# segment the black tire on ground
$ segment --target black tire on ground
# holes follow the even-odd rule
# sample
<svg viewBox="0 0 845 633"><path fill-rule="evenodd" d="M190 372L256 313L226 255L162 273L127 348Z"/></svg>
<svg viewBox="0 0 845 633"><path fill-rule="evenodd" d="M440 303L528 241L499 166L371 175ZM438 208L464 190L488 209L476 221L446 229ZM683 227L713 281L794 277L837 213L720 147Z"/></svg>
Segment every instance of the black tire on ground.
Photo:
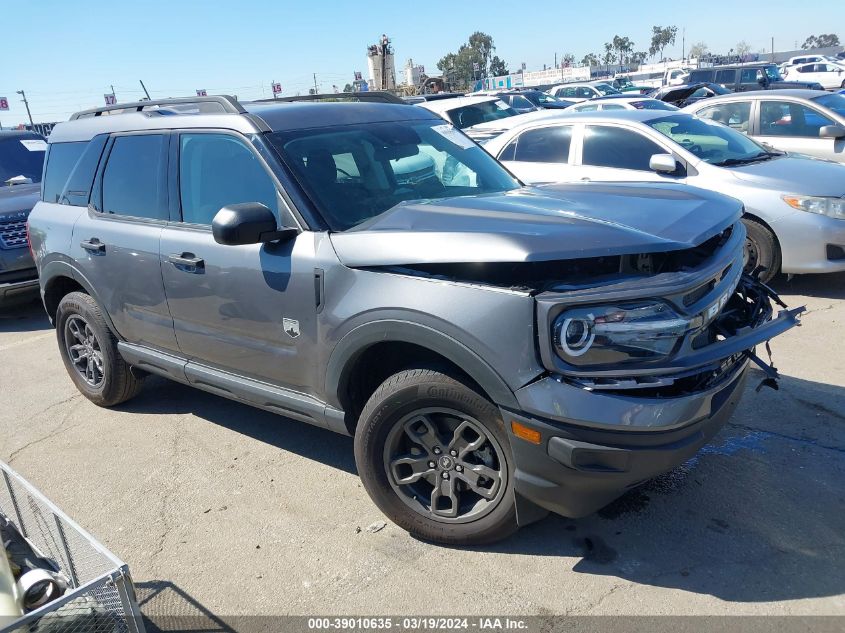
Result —
<svg viewBox="0 0 845 633"><path fill-rule="evenodd" d="M125 402L135 396L141 390L143 379L132 374L130 367L119 354L116 339L102 315L101 309L90 295L80 292L72 292L63 297L58 306L56 318L56 327L59 350L68 373L81 393L98 406L109 407ZM97 355L94 370L90 382L86 377L92 353ZM80 348L84 358L75 363L71 356L73 347Z"/></svg>
<svg viewBox="0 0 845 633"><path fill-rule="evenodd" d="M761 223L749 218L742 218L747 232L745 259L745 270L749 273L759 266L763 266L767 269L760 274L760 280L767 283L780 272L781 262L781 253L776 239L772 232Z"/></svg>
<svg viewBox="0 0 845 633"><path fill-rule="evenodd" d="M409 369L391 376L375 391L363 409L355 437L355 455L358 472L370 497L389 519L416 537L429 541L452 545L486 544L505 538L517 530L513 486L513 466L508 437L499 409L465 380L430 369ZM434 464L438 467L414 483L413 494L403 493L409 487L398 484L394 469L402 454L408 454L407 459L423 463L422 470ZM451 474L452 497L436 497L449 501L449 508L460 508L458 515L450 519L434 516L434 485L429 480L448 487L450 478L445 474ZM426 425L414 427L414 419L422 419L436 427L437 433L415 435ZM476 477L478 473L490 473L492 477L480 477L474 483L492 486L490 490L471 485L466 476ZM489 500L478 493L480 489L493 498ZM394 456L391 447L397 442L397 452ZM449 457L454 446L457 457ZM443 449L431 449L436 444L441 444ZM470 452L475 445L481 450ZM411 468L412 478L417 472Z"/></svg>

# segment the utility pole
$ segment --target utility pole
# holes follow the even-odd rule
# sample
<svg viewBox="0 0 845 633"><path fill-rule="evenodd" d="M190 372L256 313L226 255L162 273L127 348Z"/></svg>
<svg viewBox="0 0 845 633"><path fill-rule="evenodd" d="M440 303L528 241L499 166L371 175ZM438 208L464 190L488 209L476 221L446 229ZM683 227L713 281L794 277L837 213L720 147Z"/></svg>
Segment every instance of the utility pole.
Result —
<svg viewBox="0 0 845 633"><path fill-rule="evenodd" d="M771 61L774 62L774 37L772 37L771 40Z"/></svg>
<svg viewBox="0 0 845 633"><path fill-rule="evenodd" d="M316 76L316 73L313 74L314 84L314 93L315 95L319 93Z"/></svg>
<svg viewBox="0 0 845 633"><path fill-rule="evenodd" d="M114 96L116 101L116 94L113 85L110 85L111 92L112 96Z"/></svg>
<svg viewBox="0 0 845 633"><path fill-rule="evenodd" d="M24 90L21 90L16 93L22 96L22 100L25 105L28 116L31 126L34 131L34 124L27 99L26 98Z"/></svg>
<svg viewBox="0 0 845 633"><path fill-rule="evenodd" d="M682 61L686 60L685 53L685 27L683 27L682 30Z"/></svg>
<svg viewBox="0 0 845 633"><path fill-rule="evenodd" d="M150 100L150 96L142 80L139 79L139 82L146 95L146 97L149 101Z"/></svg>

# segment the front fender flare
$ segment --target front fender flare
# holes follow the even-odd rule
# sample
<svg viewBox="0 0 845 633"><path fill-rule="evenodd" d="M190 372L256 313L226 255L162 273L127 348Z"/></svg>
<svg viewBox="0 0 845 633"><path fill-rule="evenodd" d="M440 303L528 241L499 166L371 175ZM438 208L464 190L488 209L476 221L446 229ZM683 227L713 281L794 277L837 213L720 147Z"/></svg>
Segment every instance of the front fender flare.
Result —
<svg viewBox="0 0 845 633"><path fill-rule="evenodd" d="M346 334L335 346L326 368L325 391L329 404L337 407L341 406L340 392L349 379L356 360L367 348L378 343L391 342L415 344L435 352L452 362L474 380L496 404L518 410L519 405L511 389L497 372L478 355L458 341L435 329L409 321L399 320L377 320L360 325Z"/></svg>

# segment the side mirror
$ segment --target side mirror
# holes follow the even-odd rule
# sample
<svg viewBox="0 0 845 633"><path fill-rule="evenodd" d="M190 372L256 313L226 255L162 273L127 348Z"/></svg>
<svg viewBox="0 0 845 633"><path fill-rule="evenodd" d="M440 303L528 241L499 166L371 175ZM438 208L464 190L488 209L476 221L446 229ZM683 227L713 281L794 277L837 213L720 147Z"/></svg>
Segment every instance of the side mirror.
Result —
<svg viewBox="0 0 845 633"><path fill-rule="evenodd" d="M819 138L829 138L836 139L845 138L845 128L841 125L828 125L822 126L819 130Z"/></svg>
<svg viewBox="0 0 845 633"><path fill-rule="evenodd" d="M272 211L266 205L256 202L227 205L220 209L212 220L212 234L217 243L225 245L242 245L263 243L291 238L297 234L297 230L292 228L278 228L276 218Z"/></svg>
<svg viewBox="0 0 845 633"><path fill-rule="evenodd" d="M677 163L674 157L669 154L655 154L650 157L649 164L650 169L659 173L674 173L677 169Z"/></svg>

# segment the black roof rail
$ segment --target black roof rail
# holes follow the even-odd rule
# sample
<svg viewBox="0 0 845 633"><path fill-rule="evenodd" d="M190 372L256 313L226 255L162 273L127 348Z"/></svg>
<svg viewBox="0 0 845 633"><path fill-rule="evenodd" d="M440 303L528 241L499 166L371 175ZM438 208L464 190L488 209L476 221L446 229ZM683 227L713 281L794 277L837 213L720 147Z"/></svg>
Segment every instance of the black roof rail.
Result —
<svg viewBox="0 0 845 633"><path fill-rule="evenodd" d="M365 91L361 92L333 93L303 95L261 99L253 101L253 103L288 102L311 101L352 101L359 102L363 101L387 103L408 104L404 100L392 93L387 91Z"/></svg>
<svg viewBox="0 0 845 633"><path fill-rule="evenodd" d="M139 101L135 102L121 103L95 108L74 113L69 120L74 120L82 118L95 117L110 113L119 114L117 113L139 112L152 107L160 107L184 105L217 104L220 108L205 108L206 112L241 114L246 112L236 98L228 95L211 95L213 96L171 98Z"/></svg>

